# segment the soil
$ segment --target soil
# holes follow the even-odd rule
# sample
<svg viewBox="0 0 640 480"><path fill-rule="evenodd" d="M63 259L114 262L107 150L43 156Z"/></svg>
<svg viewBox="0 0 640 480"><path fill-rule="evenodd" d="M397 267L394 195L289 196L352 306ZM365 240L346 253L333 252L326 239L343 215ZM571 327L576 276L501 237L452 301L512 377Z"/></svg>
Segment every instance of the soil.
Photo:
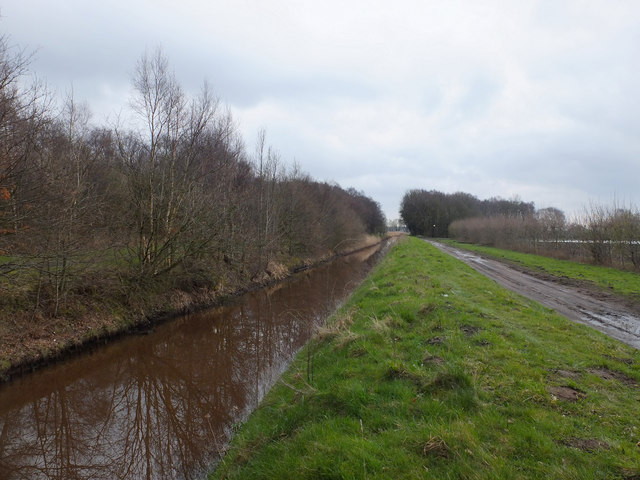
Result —
<svg viewBox="0 0 640 480"><path fill-rule="evenodd" d="M571 402L575 402L585 397L584 393L572 387L568 386L553 386L548 389L550 393L558 399Z"/></svg>
<svg viewBox="0 0 640 480"><path fill-rule="evenodd" d="M610 448L610 445L603 441L591 438L578 438L573 437L565 439L561 442L562 444L588 452L594 452L602 449L606 450Z"/></svg>
<svg viewBox="0 0 640 480"><path fill-rule="evenodd" d="M593 368L587 369L587 371L605 380L615 380L620 382L627 386L636 388L640 385L633 379L621 372L611 370L605 367L600 367L598 368Z"/></svg>
<svg viewBox="0 0 640 480"><path fill-rule="evenodd" d="M504 262L439 243L430 241L435 246L444 252L453 256L510 290L536 301L571 319L591 326L610 336L640 350L640 308L627 300L577 281L573 282L569 279L522 271Z"/></svg>
<svg viewBox="0 0 640 480"><path fill-rule="evenodd" d="M568 370L559 369L554 372L560 377L564 378L577 379L581 377L581 373L580 372Z"/></svg>
<svg viewBox="0 0 640 480"><path fill-rule="evenodd" d="M634 360L630 358L622 358L609 355L603 355L605 358L626 364L627 365L632 365L634 364Z"/></svg>
<svg viewBox="0 0 640 480"><path fill-rule="evenodd" d="M480 328L475 326L468 325L464 325L460 327L460 330L468 337L470 337L474 335L480 331Z"/></svg>
<svg viewBox="0 0 640 480"><path fill-rule="evenodd" d="M430 355L426 355L423 359L423 364L430 364L438 366L444 365L445 361L442 357Z"/></svg>

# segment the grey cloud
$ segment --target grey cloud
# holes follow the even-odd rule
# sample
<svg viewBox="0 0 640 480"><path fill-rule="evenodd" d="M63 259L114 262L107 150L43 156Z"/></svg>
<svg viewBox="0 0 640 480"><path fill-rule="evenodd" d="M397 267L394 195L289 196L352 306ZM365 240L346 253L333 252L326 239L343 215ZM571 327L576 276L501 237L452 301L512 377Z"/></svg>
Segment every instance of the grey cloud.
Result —
<svg viewBox="0 0 640 480"><path fill-rule="evenodd" d="M467 191L479 196L517 192L540 205L568 208L597 196L605 201L617 195L640 204L640 91L637 47L640 41L640 3L531 0L517 6L508 2L451 2L442 8L416 1L380 2L338 2L331 0L312 6L312 14L290 2L255 3L187 1L179 7L168 2L103 2L23 0L3 6L0 24L17 44L39 49L32 70L62 91L73 82L76 93L96 109L110 111L126 107L126 96L135 62L146 48L163 47L184 87L196 91L205 79L237 116L250 150L256 128L266 127L268 139L287 161L297 160L313 176L356 186L383 203L386 213L397 211L404 189L420 187Z"/></svg>

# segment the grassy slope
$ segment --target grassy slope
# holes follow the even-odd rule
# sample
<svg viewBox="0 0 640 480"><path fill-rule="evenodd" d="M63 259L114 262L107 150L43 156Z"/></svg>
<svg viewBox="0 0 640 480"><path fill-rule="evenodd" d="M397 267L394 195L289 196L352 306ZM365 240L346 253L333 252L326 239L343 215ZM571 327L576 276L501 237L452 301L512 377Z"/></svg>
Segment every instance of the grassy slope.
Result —
<svg viewBox="0 0 640 480"><path fill-rule="evenodd" d="M574 324L545 308L509 292L419 239L412 238L398 244L337 315L297 359L280 384L269 393L260 409L239 429L229 452L212 478L404 478L559 478L568 479L637 478L640 473L640 427L639 412L640 353L583 325ZM312 378L307 384L307 353L312 353ZM563 398L571 390L558 387L573 387L578 401Z"/></svg>
<svg viewBox="0 0 640 480"><path fill-rule="evenodd" d="M511 262L530 270L546 273L554 276L568 278L588 282L617 294L640 300L640 273L599 266L579 263L536 255L522 253L490 247L461 243L449 240L444 240L447 244Z"/></svg>

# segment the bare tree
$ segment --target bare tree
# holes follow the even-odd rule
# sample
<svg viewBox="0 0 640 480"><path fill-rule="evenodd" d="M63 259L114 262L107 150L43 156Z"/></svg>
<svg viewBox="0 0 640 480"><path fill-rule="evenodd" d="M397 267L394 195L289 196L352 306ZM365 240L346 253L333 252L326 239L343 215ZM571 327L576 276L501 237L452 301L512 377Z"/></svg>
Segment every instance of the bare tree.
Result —
<svg viewBox="0 0 640 480"><path fill-rule="evenodd" d="M134 80L136 95L132 103L135 112L145 125L147 135L133 138L118 131L119 148L129 183L132 207L136 217L135 222L137 241L134 249L141 276L154 275L174 268L178 261L188 255L194 244L185 241L196 217L205 207L196 161L199 153L200 141L213 125L218 106L218 102L205 84L199 97L189 102L174 76L169 70L168 61L160 49L152 55L144 55L138 63Z"/></svg>
<svg viewBox="0 0 640 480"><path fill-rule="evenodd" d="M274 148L266 145L266 130L261 130L258 135L258 141L256 147L255 167L257 175L257 206L256 211L258 215L258 260L255 266L256 273L265 268L277 247L279 239L278 225L279 221L279 212L281 205L277 194L280 180L280 156Z"/></svg>
<svg viewBox="0 0 640 480"><path fill-rule="evenodd" d="M565 213L556 208L550 207L536 211L535 217L538 221L540 225L540 231L542 236L545 241L553 242L556 248L558 247L558 243L564 238L566 223Z"/></svg>
<svg viewBox="0 0 640 480"><path fill-rule="evenodd" d="M624 266L629 262L636 269L640 268L640 213L636 207L617 207L616 205L611 213L609 222L610 228L610 238L612 242L612 248L618 259L618 262Z"/></svg>
<svg viewBox="0 0 640 480"><path fill-rule="evenodd" d="M9 253L14 252L18 242L16 238L28 225L26 203L28 190L36 186L25 183L25 176L28 170L28 162L37 145L38 135L48 120L46 115L47 97L42 86L35 82L30 87L24 87L21 82L28 73L28 67L31 57L23 51L10 49L7 36L0 36L0 250ZM3 263L0 273L17 268L17 263Z"/></svg>
<svg viewBox="0 0 640 480"><path fill-rule="evenodd" d="M584 220L586 227L585 231L586 237L585 241L594 263L599 264L611 264L611 247L609 225L609 215L608 208L602 205L591 202L589 206L584 208Z"/></svg>

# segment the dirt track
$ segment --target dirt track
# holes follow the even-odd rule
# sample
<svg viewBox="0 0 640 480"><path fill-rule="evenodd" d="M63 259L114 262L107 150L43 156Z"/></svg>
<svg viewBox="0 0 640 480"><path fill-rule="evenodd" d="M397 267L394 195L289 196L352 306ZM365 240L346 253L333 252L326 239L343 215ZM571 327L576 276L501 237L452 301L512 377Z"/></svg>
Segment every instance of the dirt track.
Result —
<svg viewBox="0 0 640 480"><path fill-rule="evenodd" d="M555 310L568 318L591 326L610 336L640 350L640 315L611 297L582 287L562 284L558 282L539 278L519 271L501 262L435 242L430 242L439 249L459 259L478 271L505 287Z"/></svg>

